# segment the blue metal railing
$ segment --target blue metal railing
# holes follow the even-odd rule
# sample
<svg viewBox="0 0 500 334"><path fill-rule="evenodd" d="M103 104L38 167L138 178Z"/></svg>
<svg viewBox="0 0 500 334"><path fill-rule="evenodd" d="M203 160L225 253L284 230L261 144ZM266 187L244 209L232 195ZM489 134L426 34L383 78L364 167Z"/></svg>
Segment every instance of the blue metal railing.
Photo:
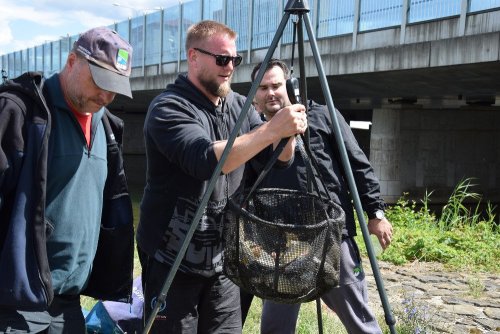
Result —
<svg viewBox="0 0 500 334"><path fill-rule="evenodd" d="M403 4L401 0L363 0L360 4L360 15L359 30L362 31L377 29L393 26L401 25Z"/></svg>
<svg viewBox="0 0 500 334"><path fill-rule="evenodd" d="M447 17L451 16L460 15L461 5L461 0L411 0L409 7L409 14L408 19L409 23L413 23Z"/></svg>
<svg viewBox="0 0 500 334"><path fill-rule="evenodd" d="M187 28L192 24L202 19L211 19L224 22L238 33L237 47L239 52L268 47L273 37L287 1L267 0L189 0L152 13L116 23L110 26L131 43L134 49L133 67L141 67L172 62L178 62L185 59L184 41ZM403 22L404 0L309 0L310 15L317 38L323 38L397 26L407 23L413 23L461 15L462 0L409 0L407 22ZM8 72L9 77L15 77L28 70L42 71L47 75L60 70L64 65L67 55L78 35L74 35L55 41L0 56L0 68ZM467 13L491 10L499 10L500 0L467 0ZM288 24L283 35L282 43L290 43L292 39L292 24Z"/></svg>
<svg viewBox="0 0 500 334"><path fill-rule="evenodd" d="M252 5L252 1L230 0L226 0L226 24L236 31L238 32L237 47L239 51L247 50L249 47L249 32L251 19L249 14L252 13L253 6Z"/></svg>
<svg viewBox="0 0 500 334"><path fill-rule="evenodd" d="M317 34L318 38L352 33L354 29L354 22L355 2L351 0L341 0L337 1L319 1L318 22Z"/></svg>
<svg viewBox="0 0 500 334"><path fill-rule="evenodd" d="M500 0L469 0L469 3L468 12L473 12L487 10L495 8L500 8Z"/></svg>

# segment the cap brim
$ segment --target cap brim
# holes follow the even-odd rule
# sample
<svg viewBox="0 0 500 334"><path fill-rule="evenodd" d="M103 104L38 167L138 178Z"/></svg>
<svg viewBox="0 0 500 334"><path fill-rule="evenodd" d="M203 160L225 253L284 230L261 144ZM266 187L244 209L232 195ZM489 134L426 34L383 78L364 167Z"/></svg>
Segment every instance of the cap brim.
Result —
<svg viewBox="0 0 500 334"><path fill-rule="evenodd" d="M89 67L94 81L97 86L102 89L108 91L127 96L127 97L132 98L132 94L129 79L129 77L125 76L119 74L89 62Z"/></svg>

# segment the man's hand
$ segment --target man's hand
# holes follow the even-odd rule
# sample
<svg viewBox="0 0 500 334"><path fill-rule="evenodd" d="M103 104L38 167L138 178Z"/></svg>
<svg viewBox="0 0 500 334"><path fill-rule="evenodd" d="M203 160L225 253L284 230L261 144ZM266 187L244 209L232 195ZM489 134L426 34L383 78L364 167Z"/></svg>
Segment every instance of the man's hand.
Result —
<svg viewBox="0 0 500 334"><path fill-rule="evenodd" d="M295 104L283 108L276 113L268 123L268 126L274 134L278 135L279 138L284 138L293 136L297 134L302 134L306 131L307 127L307 119L305 111L305 107L301 104Z"/></svg>
<svg viewBox="0 0 500 334"><path fill-rule="evenodd" d="M368 224L368 229L370 233L376 235L378 239L380 244L384 250L390 245L393 231L391 223L385 218L382 219L375 218L369 219Z"/></svg>
<svg viewBox="0 0 500 334"><path fill-rule="evenodd" d="M269 145L276 144L283 138L292 137L279 157L280 161L288 161L293 157L294 147L294 142L293 137L297 134L304 133L307 128L307 120L304 106L299 104L295 104L283 108L277 112L273 118L250 132L237 137L222 169L222 173L226 174L234 170L253 157L259 152ZM219 161L228 140L214 141L214 151Z"/></svg>

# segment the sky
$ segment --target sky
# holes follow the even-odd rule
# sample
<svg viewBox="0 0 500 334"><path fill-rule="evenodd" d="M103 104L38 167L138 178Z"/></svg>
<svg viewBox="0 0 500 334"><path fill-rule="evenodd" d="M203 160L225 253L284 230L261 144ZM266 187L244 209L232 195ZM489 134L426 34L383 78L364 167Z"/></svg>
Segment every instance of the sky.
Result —
<svg viewBox="0 0 500 334"><path fill-rule="evenodd" d="M87 0L80 1L71 0L0 0L0 55L43 44L48 41L58 40L62 37L75 35L83 32L93 27L108 25L125 20L132 17L178 4L180 0Z"/></svg>

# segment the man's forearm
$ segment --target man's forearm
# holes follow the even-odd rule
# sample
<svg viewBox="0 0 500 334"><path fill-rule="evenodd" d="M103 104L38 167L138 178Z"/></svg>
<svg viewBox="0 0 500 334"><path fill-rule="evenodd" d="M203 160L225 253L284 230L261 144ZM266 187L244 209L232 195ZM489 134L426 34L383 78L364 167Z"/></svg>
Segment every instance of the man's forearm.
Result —
<svg viewBox="0 0 500 334"><path fill-rule="evenodd" d="M284 108L277 112L271 120L261 125L257 128L248 133L236 138L227 159L221 171L226 174L234 170L249 160L269 145L278 143L281 138L293 137L299 133L304 133L307 128L307 119L305 113L305 107L299 104L295 104ZM287 146L278 159L284 161L288 161L293 157L294 141L292 140ZM214 143L214 152L219 161L228 141L218 141Z"/></svg>
<svg viewBox="0 0 500 334"><path fill-rule="evenodd" d="M263 124L262 126L244 135L237 137L222 168L222 172L225 174L229 173L248 161L268 146L274 144L275 148L281 139L273 132L267 130L267 124ZM294 141L289 141L278 158L283 161L288 161L293 157ZM223 141L218 141L214 143L214 151L218 160L221 158L227 143L227 139Z"/></svg>

